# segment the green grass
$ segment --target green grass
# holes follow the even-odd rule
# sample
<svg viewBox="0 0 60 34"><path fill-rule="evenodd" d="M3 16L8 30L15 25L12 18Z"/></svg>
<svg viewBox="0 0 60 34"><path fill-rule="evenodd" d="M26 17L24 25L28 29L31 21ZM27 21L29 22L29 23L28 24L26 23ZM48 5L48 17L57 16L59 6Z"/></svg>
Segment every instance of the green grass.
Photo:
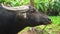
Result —
<svg viewBox="0 0 60 34"><path fill-rule="evenodd" d="M59 33L60 34L59 31L60 33L60 16L50 16L51 20L52 20L52 24L48 25L46 25L48 26L44 29L51 34L58 34ZM28 30L30 28L28 27L26 28L20 32L18 33L20 34L20 33ZM36 28L40 30L40 29L44 27L45 26L41 27L43 26L36 26Z"/></svg>
<svg viewBox="0 0 60 34"><path fill-rule="evenodd" d="M52 24L56 24L60 26L60 16L50 16L51 20L52 20Z"/></svg>
<svg viewBox="0 0 60 34"><path fill-rule="evenodd" d="M52 24L48 25L46 29L47 30L50 32L51 31L51 33L49 34L56 34L60 32L60 16L50 16L51 20L52 20ZM51 30L50 29L51 27Z"/></svg>

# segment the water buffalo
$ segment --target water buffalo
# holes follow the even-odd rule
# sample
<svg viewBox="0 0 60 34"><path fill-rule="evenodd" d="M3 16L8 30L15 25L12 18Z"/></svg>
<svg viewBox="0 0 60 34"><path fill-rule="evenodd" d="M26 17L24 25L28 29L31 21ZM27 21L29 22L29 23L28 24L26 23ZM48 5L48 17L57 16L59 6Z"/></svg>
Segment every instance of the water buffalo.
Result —
<svg viewBox="0 0 60 34"><path fill-rule="evenodd" d="M1 5L0 8L0 34L16 34L23 29L28 26L31 27L37 26L40 25L46 25L51 23L51 19L48 19L50 18L46 15L38 11L34 8L30 6L27 6L30 8L28 10L22 11L22 8L18 9L20 8L14 7L7 7L3 5ZM26 6L26 8L27 8L27 7ZM23 9L24 9L24 8L23 7Z"/></svg>

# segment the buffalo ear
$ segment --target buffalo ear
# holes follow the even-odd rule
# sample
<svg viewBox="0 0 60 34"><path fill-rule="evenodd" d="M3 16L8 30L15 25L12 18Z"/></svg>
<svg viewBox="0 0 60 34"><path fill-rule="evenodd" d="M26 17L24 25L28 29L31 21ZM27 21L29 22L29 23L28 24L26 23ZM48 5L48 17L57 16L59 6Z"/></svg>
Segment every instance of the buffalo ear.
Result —
<svg viewBox="0 0 60 34"><path fill-rule="evenodd" d="M37 12L36 11L33 6L29 6L29 10L26 12L31 13Z"/></svg>

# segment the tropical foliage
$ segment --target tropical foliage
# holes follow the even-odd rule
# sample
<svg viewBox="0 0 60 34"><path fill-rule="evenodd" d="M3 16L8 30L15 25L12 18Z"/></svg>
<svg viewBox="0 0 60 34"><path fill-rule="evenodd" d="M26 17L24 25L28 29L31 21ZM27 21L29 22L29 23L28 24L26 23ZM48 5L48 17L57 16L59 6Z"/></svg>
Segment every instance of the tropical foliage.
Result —
<svg viewBox="0 0 60 34"><path fill-rule="evenodd" d="M45 13L46 14L49 12L50 15L50 12L53 12L54 13L54 12L60 12L60 0L34 0L34 4L37 9ZM0 0L0 3L4 3L5 5L9 5L9 6L20 6L25 4L30 4L30 0ZM53 12L53 11L55 11ZM59 14L59 13L58 14Z"/></svg>

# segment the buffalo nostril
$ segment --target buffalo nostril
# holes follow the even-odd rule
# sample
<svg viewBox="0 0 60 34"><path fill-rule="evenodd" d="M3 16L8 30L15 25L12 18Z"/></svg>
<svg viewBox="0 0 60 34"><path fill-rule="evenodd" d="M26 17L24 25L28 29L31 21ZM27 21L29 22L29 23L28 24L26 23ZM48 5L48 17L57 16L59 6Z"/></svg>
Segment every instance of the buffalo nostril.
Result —
<svg viewBox="0 0 60 34"><path fill-rule="evenodd" d="M47 19L50 21L51 21L51 19Z"/></svg>
<svg viewBox="0 0 60 34"><path fill-rule="evenodd" d="M52 24L51 19L48 18L47 20L48 24L51 24L51 22Z"/></svg>

